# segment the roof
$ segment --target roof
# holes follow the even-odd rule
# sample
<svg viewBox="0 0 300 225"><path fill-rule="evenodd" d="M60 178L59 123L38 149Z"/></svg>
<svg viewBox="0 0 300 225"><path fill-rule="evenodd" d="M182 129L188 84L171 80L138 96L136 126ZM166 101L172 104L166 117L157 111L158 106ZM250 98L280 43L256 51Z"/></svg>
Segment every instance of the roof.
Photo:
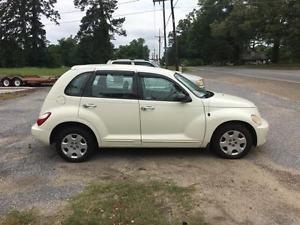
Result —
<svg viewBox="0 0 300 225"><path fill-rule="evenodd" d="M80 72L97 71L130 71L137 72L152 73L161 74L169 77L173 77L175 71L168 70L160 68L154 67L150 67L131 65L119 65L99 64L95 64L93 65L78 65L71 68L71 70L80 70Z"/></svg>

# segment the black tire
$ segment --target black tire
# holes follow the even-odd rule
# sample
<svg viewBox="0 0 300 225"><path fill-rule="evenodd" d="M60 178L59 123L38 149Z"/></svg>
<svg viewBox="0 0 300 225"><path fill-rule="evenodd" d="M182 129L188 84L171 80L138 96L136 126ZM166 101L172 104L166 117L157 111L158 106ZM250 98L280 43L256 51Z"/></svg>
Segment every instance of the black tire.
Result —
<svg viewBox="0 0 300 225"><path fill-rule="evenodd" d="M76 163L86 161L92 156L94 152L98 147L97 141L96 140L94 136L88 129L78 126L70 126L72 127L67 127L60 130L58 132L56 135L55 141L56 149L59 155L65 160L69 162ZM86 152L85 151L84 155L81 155L73 159L74 155L70 157L70 156L66 155L66 150L73 147L68 147L63 149L62 144L66 142L68 136L72 135L73 134L83 137L85 143L86 143L87 147ZM74 152L76 147L77 146L74 146ZM72 149L71 148L70 154L71 154Z"/></svg>
<svg viewBox="0 0 300 225"><path fill-rule="evenodd" d="M211 146L213 151L219 156L223 158L230 159L239 159L247 155L252 148L253 144L253 138L251 133L246 126L240 124L228 123L230 124L225 124L217 129L214 134L211 141ZM227 137L231 140L227 141L226 139L223 135L229 134L233 135L232 131L237 131L235 134L241 133L239 137L240 138L242 138L239 140L246 140L246 143L239 143L237 139L229 137ZM230 149L229 150L226 146L227 144ZM241 149L245 149L242 152L241 151L240 153ZM225 144L221 147L222 143L224 143ZM232 152L233 153L229 154L231 150ZM240 151L236 150L239 149Z"/></svg>
<svg viewBox="0 0 300 225"><path fill-rule="evenodd" d="M4 87L8 87L11 86L11 80L8 78L3 78L1 81L1 85Z"/></svg>
<svg viewBox="0 0 300 225"><path fill-rule="evenodd" d="M12 83L14 87L18 87L22 86L23 82L20 78L16 77L15 77L12 82Z"/></svg>

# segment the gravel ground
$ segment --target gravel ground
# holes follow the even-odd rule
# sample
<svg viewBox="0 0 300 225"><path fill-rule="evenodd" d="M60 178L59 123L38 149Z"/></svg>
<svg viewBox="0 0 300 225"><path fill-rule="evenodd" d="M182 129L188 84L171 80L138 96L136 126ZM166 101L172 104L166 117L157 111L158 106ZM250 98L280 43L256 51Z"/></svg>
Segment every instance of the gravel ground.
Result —
<svg viewBox="0 0 300 225"><path fill-rule="evenodd" d="M31 87L18 87L20 88L12 87L4 88L6 87L0 87L0 94L7 93L12 93L21 92L33 90L35 89Z"/></svg>
<svg viewBox="0 0 300 225"><path fill-rule="evenodd" d="M251 100L257 104L262 114L270 123L271 129L268 141L265 146L254 150L243 160L223 160L216 157L209 151L202 151L190 149L165 149L161 151L148 149L119 149L99 151L91 161L80 164L69 164L60 159L52 148L35 141L30 135L30 127L37 117L43 100L49 89L46 88L17 99L0 102L0 145L0 214L6 213L14 207L21 209L34 207L40 209L43 214L53 214L66 204L64 200L83 189L85 185L96 180L108 181L118 179L132 179L142 181L151 179L156 180L171 180L182 186L194 186L196 190L194 198L207 221L213 224L226 224L295 225L300 224L300 167L299 163L300 135L300 103L285 97L278 97L273 93L265 90L261 91L255 86L244 86L237 82L220 80L209 77L207 84L209 89L245 97Z"/></svg>

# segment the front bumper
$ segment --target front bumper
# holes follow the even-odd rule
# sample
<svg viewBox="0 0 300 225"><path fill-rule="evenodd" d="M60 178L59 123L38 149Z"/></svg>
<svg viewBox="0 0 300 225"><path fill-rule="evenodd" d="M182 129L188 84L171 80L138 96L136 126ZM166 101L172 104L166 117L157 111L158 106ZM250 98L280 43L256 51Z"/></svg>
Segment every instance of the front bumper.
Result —
<svg viewBox="0 0 300 225"><path fill-rule="evenodd" d="M260 146L266 143L268 131L269 131L269 125L267 121L263 119L262 120L262 124L259 126L255 128L257 136L257 146Z"/></svg>
<svg viewBox="0 0 300 225"><path fill-rule="evenodd" d="M31 132L34 138L48 145L50 144L50 132L46 130L42 129L42 127L39 127L36 123L32 126L31 131Z"/></svg>

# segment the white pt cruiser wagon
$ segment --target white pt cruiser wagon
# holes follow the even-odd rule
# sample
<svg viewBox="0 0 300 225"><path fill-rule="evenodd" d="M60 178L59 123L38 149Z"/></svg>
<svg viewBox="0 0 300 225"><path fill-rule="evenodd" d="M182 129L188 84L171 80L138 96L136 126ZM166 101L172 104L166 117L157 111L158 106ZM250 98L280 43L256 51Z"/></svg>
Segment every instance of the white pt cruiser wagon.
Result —
<svg viewBox="0 0 300 225"><path fill-rule="evenodd" d="M36 123L32 128L32 135L46 144L55 144L58 152L65 160L72 162L80 162L89 158L96 149L101 148L121 147L140 148L204 148L209 145L220 157L235 159L245 156L253 146L259 146L265 143L268 130L268 123L262 118L256 106L250 101L234 96L206 91L178 72L156 68L137 66L115 65L88 65L86 66L76 66L61 76L49 93L42 108L40 116Z"/></svg>

